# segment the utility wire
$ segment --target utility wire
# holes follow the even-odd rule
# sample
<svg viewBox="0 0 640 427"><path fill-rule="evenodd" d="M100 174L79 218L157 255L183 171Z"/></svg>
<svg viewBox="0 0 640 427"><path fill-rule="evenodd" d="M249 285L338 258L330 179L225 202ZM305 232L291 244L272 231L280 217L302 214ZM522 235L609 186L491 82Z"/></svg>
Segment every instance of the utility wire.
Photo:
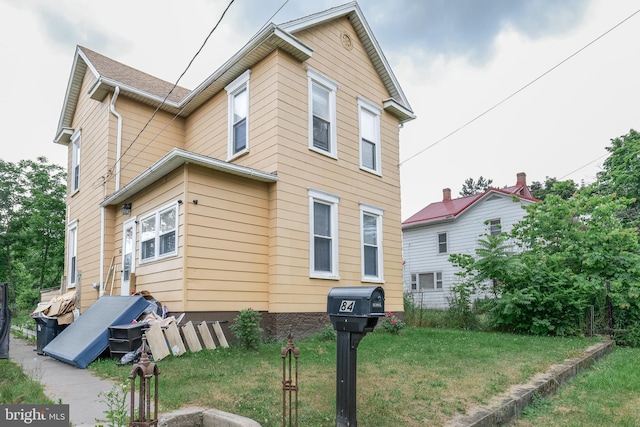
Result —
<svg viewBox="0 0 640 427"><path fill-rule="evenodd" d="M398 166L402 166L403 164L442 142L490 112L498 107L536 82L577 55L615 29L640 12L640 9L639 9L582 47L569 56L534 79L500 101L488 109L473 118L438 140L399 163Z"/></svg>
<svg viewBox="0 0 640 427"><path fill-rule="evenodd" d="M133 145L140 137L149 125L158 112L178 85L180 81L189 69L198 55L200 54L209 39L218 27L224 17L232 4L233 4L235 0L230 0L230 1L215 25L211 30L184 70L174 84L171 90L167 94L163 100L158 106L140 131L116 161L116 164L121 161L125 154L130 150ZM169 123L173 122L180 113L184 110L185 106L174 117ZM115 164L114 166L107 176L106 179L110 178L115 168ZM155 140L155 136L151 141L144 146L141 151L148 146L151 142ZM126 166L130 163L128 163L123 166ZM167 125L163 130L166 129Z"/></svg>

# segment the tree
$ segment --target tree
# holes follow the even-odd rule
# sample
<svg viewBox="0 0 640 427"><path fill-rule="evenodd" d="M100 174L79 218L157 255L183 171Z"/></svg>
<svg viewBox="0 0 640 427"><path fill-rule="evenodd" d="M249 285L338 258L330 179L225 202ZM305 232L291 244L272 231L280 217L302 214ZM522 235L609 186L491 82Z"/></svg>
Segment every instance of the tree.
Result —
<svg viewBox="0 0 640 427"><path fill-rule="evenodd" d="M494 279L497 286L492 315L496 326L512 331L542 335L572 335L581 333L587 308L593 306L597 314L605 313L606 284L611 282L613 291L611 296L616 307L617 327L633 332L620 340L627 343L640 344L640 306L638 302L640 291L640 241L636 229L625 224L618 214L626 209L631 202L627 199L596 194L593 188L586 188L567 200L552 194L547 196L544 201L527 206L527 215L501 240L481 246L473 260L463 259L464 263L458 264L466 273L465 282L474 287L482 279ZM519 250L512 252L502 247L509 241L513 242ZM638 334L639 341L633 342L634 333Z"/></svg>
<svg viewBox="0 0 640 427"><path fill-rule="evenodd" d="M481 193L485 191L490 187L494 180L490 179L485 180L484 176L480 176L476 182L473 178L466 179L461 191L460 190L459 196L464 197L469 196Z"/></svg>
<svg viewBox="0 0 640 427"><path fill-rule="evenodd" d="M48 164L46 158L40 157L36 161L24 160L16 164L0 160L0 280L8 281L12 305L18 304L23 308L31 307L39 298L39 290L59 284L63 269L65 221L66 174L60 166Z"/></svg>
<svg viewBox="0 0 640 427"><path fill-rule="evenodd" d="M628 222L637 226L640 225L640 159L639 155L640 151L640 133L632 129L628 134L611 140L611 146L605 148L611 155L604 161L603 169L598 175L598 193L603 195L614 194L634 200L623 213L623 219Z"/></svg>
<svg viewBox="0 0 640 427"><path fill-rule="evenodd" d="M559 196L564 200L568 199L578 191L578 185L572 180L559 181L555 178L546 177L544 184L538 181L533 181L529 188L535 198L543 201L547 195L552 194Z"/></svg>

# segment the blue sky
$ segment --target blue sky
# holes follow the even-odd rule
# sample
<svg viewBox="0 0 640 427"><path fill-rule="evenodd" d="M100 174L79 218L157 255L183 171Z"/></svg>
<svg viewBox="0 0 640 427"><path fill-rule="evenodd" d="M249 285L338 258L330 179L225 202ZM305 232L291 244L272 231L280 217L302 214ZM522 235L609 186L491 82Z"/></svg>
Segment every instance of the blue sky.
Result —
<svg viewBox="0 0 640 427"><path fill-rule="evenodd" d="M490 177L497 186L514 185L517 172L527 172L528 183L551 177L591 182L607 154L610 139L640 128L640 77L640 12L586 48L589 43L640 9L636 0L360 0L360 6L418 118L401 128L401 163L403 220L431 202L440 200L445 186L456 196L466 178ZM0 67L0 76L5 85L0 120L6 135L1 160L13 161L45 155L50 161L65 164L66 149L53 141L77 43L165 80L175 83L227 5L227 0L193 0L179 3L167 0L110 1L68 0L0 0L0 48L5 66ZM289 0L276 15L284 0L236 0L180 84L193 89L248 41L267 21L282 22L344 3L340 1ZM582 51L510 98L510 96L584 47Z"/></svg>

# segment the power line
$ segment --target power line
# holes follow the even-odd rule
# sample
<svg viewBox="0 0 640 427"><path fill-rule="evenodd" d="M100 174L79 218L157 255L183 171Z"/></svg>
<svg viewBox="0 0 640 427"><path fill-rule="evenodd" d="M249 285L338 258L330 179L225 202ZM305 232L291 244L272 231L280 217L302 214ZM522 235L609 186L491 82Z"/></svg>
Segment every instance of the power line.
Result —
<svg viewBox="0 0 640 427"><path fill-rule="evenodd" d="M478 115L473 118L438 140L399 163L398 166L402 166L403 164L442 142L490 112L498 107L536 82L571 59L621 25L640 12L640 9L639 9L582 47L534 79Z"/></svg>
<svg viewBox="0 0 640 427"><path fill-rule="evenodd" d="M116 161L116 164L121 161L125 154L130 150L133 145L141 136L161 108L166 102L168 98L173 92L182 78L189 69L198 55L199 55L211 36L216 30L232 4L233 4L235 0L230 0L230 1L220 17L205 39L184 70L174 84L172 88L158 106L140 131ZM184 110L185 106L174 117L169 123L174 121L179 113ZM142 149L146 148L151 142L155 140L155 136L150 142L145 145ZM107 179L112 175L115 165L107 177ZM127 166L130 163L128 163L123 166Z"/></svg>

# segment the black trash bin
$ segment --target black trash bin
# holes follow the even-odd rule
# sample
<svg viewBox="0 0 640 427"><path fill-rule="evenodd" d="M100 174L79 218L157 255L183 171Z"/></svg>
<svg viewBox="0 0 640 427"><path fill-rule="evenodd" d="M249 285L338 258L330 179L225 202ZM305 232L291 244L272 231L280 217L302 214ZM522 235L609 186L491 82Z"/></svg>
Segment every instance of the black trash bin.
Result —
<svg viewBox="0 0 640 427"><path fill-rule="evenodd" d="M41 355L45 353L43 353L43 348L47 346L57 335L59 331L58 325L57 318L39 316L34 318L36 322L37 327L36 340L36 348L37 354Z"/></svg>

